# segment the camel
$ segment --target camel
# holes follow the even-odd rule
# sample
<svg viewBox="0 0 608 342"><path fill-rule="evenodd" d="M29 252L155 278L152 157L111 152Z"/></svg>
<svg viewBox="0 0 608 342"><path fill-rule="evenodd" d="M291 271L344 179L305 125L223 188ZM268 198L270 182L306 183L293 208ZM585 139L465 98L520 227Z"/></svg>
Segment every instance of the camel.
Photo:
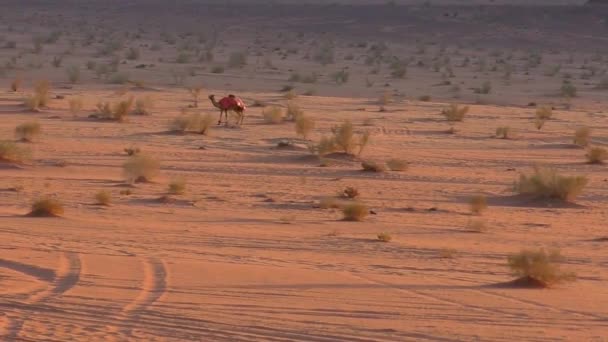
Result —
<svg viewBox="0 0 608 342"><path fill-rule="evenodd" d="M214 107L220 109L220 114L218 122L218 125L220 125L222 121L222 114L225 114L226 122L226 126L228 123L228 111L233 111L240 116L237 120L237 124L242 124L244 119L244 112L246 108L244 102L239 98L231 94L226 97L222 98L219 102L215 100L215 95L209 95L209 99L210 99Z"/></svg>

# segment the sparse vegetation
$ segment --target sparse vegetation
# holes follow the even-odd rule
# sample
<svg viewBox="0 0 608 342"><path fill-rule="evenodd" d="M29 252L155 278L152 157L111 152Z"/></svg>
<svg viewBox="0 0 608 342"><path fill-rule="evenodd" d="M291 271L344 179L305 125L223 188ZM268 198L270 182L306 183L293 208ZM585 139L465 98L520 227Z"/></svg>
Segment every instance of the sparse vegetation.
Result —
<svg viewBox="0 0 608 342"><path fill-rule="evenodd" d="M17 163L21 163L26 161L30 159L31 155L31 151L27 148L23 148L11 141L0 141L0 162Z"/></svg>
<svg viewBox="0 0 608 342"><path fill-rule="evenodd" d="M535 250L531 250L524 249L520 253L508 256L508 265L515 276L519 277L519 281L524 281L528 285L536 285L542 287L549 287L555 284L575 280L577 276L571 272L565 272L561 270L560 265L563 261L563 258L558 250L552 250L548 252L543 249Z"/></svg>
<svg viewBox="0 0 608 342"><path fill-rule="evenodd" d="M203 89L201 86L197 86L195 87L191 87L187 88L189 92L192 97L193 101L193 105L191 105L195 108L198 108L199 101L201 93Z"/></svg>
<svg viewBox="0 0 608 342"><path fill-rule="evenodd" d="M81 75L80 71L80 67L76 65L73 65L66 68L66 73L68 77L69 82L75 84L73 83L78 83L80 80Z"/></svg>
<svg viewBox="0 0 608 342"><path fill-rule="evenodd" d="M344 189L340 195L341 195L341 197L352 199L356 198L360 196L360 194L357 188L348 186Z"/></svg>
<svg viewBox="0 0 608 342"><path fill-rule="evenodd" d="M265 122L269 124L277 124L282 123L284 119L284 115L283 111L280 107L276 106L271 106L263 109L262 115Z"/></svg>
<svg viewBox="0 0 608 342"><path fill-rule="evenodd" d="M11 91L16 92L20 89L22 84L22 80L21 77L15 77L11 82L10 87Z"/></svg>
<svg viewBox="0 0 608 342"><path fill-rule="evenodd" d="M96 193L95 196L96 205L110 206L111 202L111 196L110 192L103 190Z"/></svg>
<svg viewBox="0 0 608 342"><path fill-rule="evenodd" d="M28 122L18 125L15 129L15 135L18 140L25 142L33 142L35 138L39 136L41 132L41 125L37 122Z"/></svg>
<svg viewBox="0 0 608 342"><path fill-rule="evenodd" d="M28 109L33 111L37 111L43 108L47 107L50 101L50 85L48 81L42 80L44 81L39 81L35 84L34 89L34 93L25 99L24 104Z"/></svg>
<svg viewBox="0 0 608 342"><path fill-rule="evenodd" d="M59 200L51 198L42 198L34 201L31 207L31 212L27 215L34 217L58 217L64 214L64 209L63 205Z"/></svg>
<svg viewBox="0 0 608 342"><path fill-rule="evenodd" d="M538 130L542 129L542 128L547 120L548 120L552 117L553 113L552 109L553 108L544 106L542 107L537 108L535 115L535 125Z"/></svg>
<svg viewBox="0 0 608 342"><path fill-rule="evenodd" d="M593 147L588 150L588 151L586 155L587 161L590 164L603 164L607 159L608 161L608 152L605 148L599 147Z"/></svg>
<svg viewBox="0 0 608 342"><path fill-rule="evenodd" d="M564 176L559 174L556 170L551 168L535 167L534 172L530 175L521 174L518 181L515 184L515 191L521 194L531 195L537 198L550 198L559 199L565 201L571 201L581 194L589 180L584 176Z"/></svg>
<svg viewBox="0 0 608 342"><path fill-rule="evenodd" d="M181 195L185 193L186 189L186 182L184 178L177 178L172 180L169 184L168 189L168 193L174 195Z"/></svg>
<svg viewBox="0 0 608 342"><path fill-rule="evenodd" d="M580 127L575 130L574 136L573 143L581 147L585 147L589 145L590 141L591 134L591 130L589 127L583 126L585 127Z"/></svg>
<svg viewBox="0 0 608 342"><path fill-rule="evenodd" d="M392 240L392 236L388 233L384 232L377 234L377 239L382 242L390 242Z"/></svg>
<svg viewBox="0 0 608 342"><path fill-rule="evenodd" d="M562 85L560 89L560 92L562 96L568 98L572 98L577 96L578 91L577 87L567 80L565 80Z"/></svg>
<svg viewBox="0 0 608 342"><path fill-rule="evenodd" d="M496 138L505 139L510 139L514 138L514 134L512 129L510 127L506 126L501 126L496 129L496 133L495 134Z"/></svg>
<svg viewBox="0 0 608 342"><path fill-rule="evenodd" d="M155 102L153 98L150 96L145 96L143 97L138 98L135 102L135 107L133 111L133 114L140 115L150 115L151 111L154 106Z"/></svg>
<svg viewBox="0 0 608 342"><path fill-rule="evenodd" d="M82 98L76 97L75 98L71 98L68 100L69 110L72 115L75 116L81 111L83 107L83 103Z"/></svg>
<svg viewBox="0 0 608 342"><path fill-rule="evenodd" d="M129 183L148 182L158 175L160 171L160 162L152 156L143 153L139 153L130 157L123 165L123 172L126 178Z"/></svg>
<svg viewBox="0 0 608 342"><path fill-rule="evenodd" d="M312 131L315 127L315 123L314 119L308 116L302 114L298 116L295 120L295 126L296 134L300 136L304 139L308 139L309 136Z"/></svg>
<svg viewBox="0 0 608 342"><path fill-rule="evenodd" d="M470 209L473 214L478 215L482 214L487 208L487 200L485 196L481 195L477 195L472 197L469 201Z"/></svg>
<svg viewBox="0 0 608 342"><path fill-rule="evenodd" d="M465 116L468 112L470 107L466 106L460 107L456 104L452 104L451 106L442 110L441 114L446 117L446 119L450 122L458 122L463 121Z"/></svg>
<svg viewBox="0 0 608 342"><path fill-rule="evenodd" d="M352 202L345 204L342 208L343 216L344 221L357 221L359 222L365 220L369 213L369 210L365 204L358 202Z"/></svg>
<svg viewBox="0 0 608 342"><path fill-rule="evenodd" d="M385 164L375 161L363 161L361 165L363 170L363 171L374 172L385 172L387 168Z"/></svg>
<svg viewBox="0 0 608 342"><path fill-rule="evenodd" d="M405 171L409 167L409 163L407 161L399 159L393 158L388 160L387 159L386 165L390 171Z"/></svg>
<svg viewBox="0 0 608 342"><path fill-rule="evenodd" d="M215 120L212 114L207 114L203 115L199 113L195 113L191 114L185 114L181 116L174 119L170 124L169 129L174 132L179 132L183 133L188 132L194 132L200 134L207 135Z"/></svg>
<svg viewBox="0 0 608 342"><path fill-rule="evenodd" d="M119 102L112 104L108 102L101 102L96 105L97 112L92 115L92 117L108 120L122 122L126 121L127 116L131 113L134 103L134 97L129 97L128 99L119 101Z"/></svg>
<svg viewBox="0 0 608 342"><path fill-rule="evenodd" d="M369 142L370 134L368 130L360 134L355 134L353 126L351 122L347 120L339 126L334 126L332 129L332 136L326 136L322 137L319 143L309 145L309 150L313 153L322 156L329 153L336 152L342 152L348 154L354 154L355 150L358 149L357 155L360 155L363 151L365 147Z"/></svg>

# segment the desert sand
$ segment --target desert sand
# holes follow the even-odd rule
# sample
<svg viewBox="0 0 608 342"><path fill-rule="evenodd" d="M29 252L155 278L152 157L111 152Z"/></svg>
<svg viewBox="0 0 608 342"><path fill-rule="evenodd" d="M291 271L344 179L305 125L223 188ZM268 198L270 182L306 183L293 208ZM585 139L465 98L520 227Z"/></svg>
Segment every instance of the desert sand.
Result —
<svg viewBox="0 0 608 342"><path fill-rule="evenodd" d="M15 142L33 155L22 162L0 161L0 341L608 341L608 173L605 165L585 163L589 148L572 143L576 128L590 127L592 148L608 146L608 126L605 41L608 31L602 11L581 7L449 7L398 6L404 17L382 17L387 5L366 7L358 22L338 13L357 13L357 6L339 7L244 6L240 20L224 16L235 8L190 2L181 5L138 1L126 3L9 3L1 15L0 140L14 142L16 125L37 121L42 129L32 142ZM559 249L564 258L561 268L576 273L576 280L544 288L515 286L507 257L534 248ZM538 165L555 169L561 174L586 176L589 182L577 199L567 202L525 198L514 192L514 182ZM369 132L370 140L360 155L314 155L309 148L348 119L357 133ZM122 170L131 147L160 161L160 173L147 183L129 183ZM219 113L206 96L235 93L248 104L243 125L214 125ZM348 187L356 188L370 213L362 222L343 221L342 209L322 209L322 201L336 198ZM94 119L98 102L116 103L129 98L149 100L147 116L130 113L124 122ZM283 109L295 105L316 124L307 139L297 135L292 120L270 124L263 113L273 106ZM171 122L185 114L212 115L214 122L206 135L171 131ZM28 217L33 201L48 197L62 202L65 212L58 217ZM33 111L22 105L40 80L50 81L50 103ZM393 158L409 163L405 171L363 172L361 161L384 162ZM452 104L470 107L462 122L449 123L440 113ZM488 207L480 216L471 214L469 198L480 195L487 199ZM552 116L540 130L535 125L535 113L540 106L553 107ZM185 181L185 193L168 194L168 185L178 179ZM563 95L563 79L577 87L576 97ZM201 86L200 103L196 109L188 88ZM102 191L111 196L111 205L99 205L95 195ZM509 127L509 139L496 138L497 127ZM247 57L243 65L230 65L236 53ZM332 60L322 64L318 55L331 49ZM82 102L82 108L70 112L72 98ZM78 80L69 80L69 67L78 69ZM130 47L138 50L137 59L126 58ZM349 74L345 83L333 76L340 72ZM306 84L293 75L316 77ZM383 233L393 238L388 243L377 239ZM390 74L405 65L405 75ZM17 90L9 89L14 80L21 81ZM478 90L491 83L490 91Z"/></svg>

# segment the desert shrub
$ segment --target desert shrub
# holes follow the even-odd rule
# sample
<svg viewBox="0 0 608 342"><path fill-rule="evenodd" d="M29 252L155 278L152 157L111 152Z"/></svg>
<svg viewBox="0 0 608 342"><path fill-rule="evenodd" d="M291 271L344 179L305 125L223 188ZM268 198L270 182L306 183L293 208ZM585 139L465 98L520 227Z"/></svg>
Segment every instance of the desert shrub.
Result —
<svg viewBox="0 0 608 342"><path fill-rule="evenodd" d="M66 68L66 73L68 77L69 82L72 83L78 83L80 79L81 74L80 73L80 69L77 65L73 65Z"/></svg>
<svg viewBox="0 0 608 342"><path fill-rule="evenodd" d="M195 87L191 87L187 88L189 92L192 97L193 101L193 106L194 108L198 108L199 101L201 93L203 88L201 86L197 86Z"/></svg>
<svg viewBox="0 0 608 342"><path fill-rule="evenodd" d="M234 52L230 54L227 65L231 68L240 68L244 67L247 63L247 54L244 52Z"/></svg>
<svg viewBox="0 0 608 342"><path fill-rule="evenodd" d="M142 153L131 156L123 165L123 172L128 182L132 183L139 182L146 182L150 181L160 173L160 162L152 156Z"/></svg>
<svg viewBox="0 0 608 342"><path fill-rule="evenodd" d="M381 111L384 111L384 107L390 104L393 100L392 94L390 92L386 91L380 96L378 100L378 104L380 105Z"/></svg>
<svg viewBox="0 0 608 342"><path fill-rule="evenodd" d="M295 90L294 89L290 89L285 92L284 97L288 100L292 100L296 98L297 98L297 94Z"/></svg>
<svg viewBox="0 0 608 342"><path fill-rule="evenodd" d="M451 106L442 110L441 114L446 117L447 120L451 122L463 121L463 120L465 116L469 110L468 106L459 107L458 105L454 104L451 105Z"/></svg>
<svg viewBox="0 0 608 342"><path fill-rule="evenodd" d="M83 106L83 103L82 98L77 97L75 98L71 98L68 100L69 110L72 115L75 115L82 110Z"/></svg>
<svg viewBox="0 0 608 342"><path fill-rule="evenodd" d="M104 190L100 191L95 194L95 200L97 205L102 205L107 206L111 204L111 194L107 191Z"/></svg>
<svg viewBox="0 0 608 342"><path fill-rule="evenodd" d="M575 85L574 85L570 82L566 80L565 80L562 85L560 89L560 92L563 97L571 98L572 97L576 97L578 91Z"/></svg>
<svg viewBox="0 0 608 342"><path fill-rule="evenodd" d="M599 147L593 147L588 150L586 156L588 163L593 164L603 164L608 158L608 152L605 148Z"/></svg>
<svg viewBox="0 0 608 342"><path fill-rule="evenodd" d="M389 170L394 171L404 171L408 169L409 164L407 161L399 159L394 158L387 160L386 164Z"/></svg>
<svg viewBox="0 0 608 342"><path fill-rule="evenodd" d="M535 124L536 128L540 130L544 125L547 120L549 120L552 116L553 112L551 107L542 106L544 107L538 107L535 113Z"/></svg>
<svg viewBox="0 0 608 342"><path fill-rule="evenodd" d="M168 192L169 194L178 195L184 194L186 189L186 182L184 178L176 178L170 182L168 188Z"/></svg>
<svg viewBox="0 0 608 342"><path fill-rule="evenodd" d="M538 198L554 198L566 201L571 201L581 194L589 180L584 176L565 176L561 175L554 169L549 168L535 167L533 174L529 175L521 174L518 181L515 184L515 189L519 194L531 195Z"/></svg>
<svg viewBox="0 0 608 342"><path fill-rule="evenodd" d="M50 198L42 198L34 201L31 207L31 212L30 210L29 216L38 217L56 217L60 216L64 214L64 210L63 205L59 200Z"/></svg>
<svg viewBox="0 0 608 342"><path fill-rule="evenodd" d="M354 129L352 123L347 120L339 126L335 126L331 129L333 136L333 140L337 150L342 151L348 154L352 154L357 147L359 150L358 154L361 154L364 148L369 141L369 131L365 131L364 133L358 135L354 133Z"/></svg>
<svg viewBox="0 0 608 342"><path fill-rule="evenodd" d="M427 102L431 101L431 96L429 95L423 95L418 97L418 100L422 102Z"/></svg>
<svg viewBox="0 0 608 342"><path fill-rule="evenodd" d="M307 116L302 114L297 117L295 121L295 126L296 134L300 136L305 139L308 139L309 136L312 131L315 127L315 122L313 118Z"/></svg>
<svg viewBox="0 0 608 342"><path fill-rule="evenodd" d="M117 72L116 72L108 78L108 82L111 84L127 84L129 81L129 75L125 73Z"/></svg>
<svg viewBox="0 0 608 342"><path fill-rule="evenodd" d="M134 103L134 97L129 97L128 99L117 102L113 104L106 102L102 102L97 104L97 113L93 115L102 119L111 120L115 121L122 122L126 121L127 116L132 110Z"/></svg>
<svg viewBox="0 0 608 342"><path fill-rule="evenodd" d="M284 116L283 111L280 107L276 106L265 107L262 113L263 118L265 123L273 124L277 124L283 122Z"/></svg>
<svg viewBox="0 0 608 342"><path fill-rule="evenodd" d="M213 67L212 66L211 73L216 74L223 74L225 72L225 68L224 67L220 65L217 65Z"/></svg>
<svg viewBox="0 0 608 342"><path fill-rule="evenodd" d="M11 91L16 92L21 88L22 83L22 79L19 77L15 77L11 82L10 87Z"/></svg>
<svg viewBox="0 0 608 342"><path fill-rule="evenodd" d="M132 47L127 51L125 58L129 60L138 60L140 57L140 53L139 49Z"/></svg>
<svg viewBox="0 0 608 342"><path fill-rule="evenodd" d="M360 193L357 188L353 187L346 187L342 192L340 195L343 197L352 199L356 198L360 196Z"/></svg>
<svg viewBox="0 0 608 342"><path fill-rule="evenodd" d="M155 102L153 98L150 96L146 96L144 97L138 98L135 102L135 107L133 111L134 114L139 115L149 115L151 110L154 106Z"/></svg>
<svg viewBox="0 0 608 342"><path fill-rule="evenodd" d="M345 201L332 197L325 197L320 199L319 204L319 208L324 209L342 209L345 203Z"/></svg>
<svg viewBox="0 0 608 342"><path fill-rule="evenodd" d="M215 120L212 114L203 115L199 113L195 113L188 115L183 115L174 119L170 124L170 130L175 132L179 132L183 133L188 132L194 132L205 135L208 134L209 130L212 126Z"/></svg>
<svg viewBox="0 0 608 342"><path fill-rule="evenodd" d="M86 66L87 70L95 70L97 66L97 65L96 61L92 60L90 60L86 62Z"/></svg>
<svg viewBox="0 0 608 342"><path fill-rule="evenodd" d="M365 204L358 202L353 202L345 204L342 208L343 216L344 221L363 221L367 216L369 214L369 210Z"/></svg>
<svg viewBox="0 0 608 342"><path fill-rule="evenodd" d="M500 126L502 127L498 127L496 130L495 136L498 138L503 139L510 139L514 137L513 131L510 127L506 126Z"/></svg>
<svg viewBox="0 0 608 342"><path fill-rule="evenodd" d="M342 84L347 83L350 75L347 71L343 69L332 74L331 73L331 78L338 84Z"/></svg>
<svg viewBox="0 0 608 342"><path fill-rule="evenodd" d="M588 146L590 142L591 130L589 127L580 127L576 129L574 134L573 143L579 146L584 147Z"/></svg>
<svg viewBox="0 0 608 342"><path fill-rule="evenodd" d="M54 56L52 61L51 64L56 68L62 67L61 66L63 62L63 57L58 56Z"/></svg>
<svg viewBox="0 0 608 342"><path fill-rule="evenodd" d="M313 60L323 65L334 63L335 58L334 55L334 50L333 46L329 43L326 43L319 47L317 51L315 51L313 56Z"/></svg>
<svg viewBox="0 0 608 342"><path fill-rule="evenodd" d="M40 135L41 129L41 125L37 122L28 122L18 125L15 129L15 135L18 140L26 142L32 142L36 137Z"/></svg>
<svg viewBox="0 0 608 342"><path fill-rule="evenodd" d="M182 52L178 54L178 55L176 58L176 63L181 64L185 64L190 62L191 58L191 57L188 53Z"/></svg>
<svg viewBox="0 0 608 342"><path fill-rule="evenodd" d="M382 242L390 242L392 240L392 236L388 233L384 232L377 234L377 239Z"/></svg>
<svg viewBox="0 0 608 342"><path fill-rule="evenodd" d="M38 111L41 108L47 107L50 101L50 85L48 81L44 80L43 81L39 81L35 84L34 89L34 93L30 96L25 99L24 104L30 110Z"/></svg>
<svg viewBox="0 0 608 342"><path fill-rule="evenodd" d="M547 287L561 282L572 281L576 279L576 275L571 272L565 272L561 270L560 263L564 261L558 249L547 252L542 248L538 250L528 250L524 249L520 253L508 256L508 265L514 275L526 281L530 284L535 284Z"/></svg>
<svg viewBox="0 0 608 342"><path fill-rule="evenodd" d="M473 196L469 201L470 209L473 214L479 215L484 211L487 209L487 200L485 196L481 195L476 195L478 196Z"/></svg>
<svg viewBox="0 0 608 342"><path fill-rule="evenodd" d="M474 92L478 94L488 94L490 93L492 89L492 85L490 81L487 81L483 83L482 86L474 89Z"/></svg>
<svg viewBox="0 0 608 342"><path fill-rule="evenodd" d="M128 147L123 149L125 153L129 156L136 155L134 154L139 154L141 152L140 148L136 147Z"/></svg>
<svg viewBox="0 0 608 342"><path fill-rule="evenodd" d="M293 101L288 101L286 110L285 112L286 116L285 120L293 121L297 120L298 117L303 115L304 113L302 109Z"/></svg>
<svg viewBox="0 0 608 342"><path fill-rule="evenodd" d="M363 161L361 164L363 171L374 172L385 172L387 168L386 169L386 164L375 161Z"/></svg>
<svg viewBox="0 0 608 342"><path fill-rule="evenodd" d="M26 161L31 158L31 152L28 148L23 148L11 141L0 141L0 162L4 162L19 163Z"/></svg>
<svg viewBox="0 0 608 342"><path fill-rule="evenodd" d="M478 233L485 232L487 229L486 222L482 220L478 219L479 220L469 220L467 223L466 230L470 232L474 232Z"/></svg>

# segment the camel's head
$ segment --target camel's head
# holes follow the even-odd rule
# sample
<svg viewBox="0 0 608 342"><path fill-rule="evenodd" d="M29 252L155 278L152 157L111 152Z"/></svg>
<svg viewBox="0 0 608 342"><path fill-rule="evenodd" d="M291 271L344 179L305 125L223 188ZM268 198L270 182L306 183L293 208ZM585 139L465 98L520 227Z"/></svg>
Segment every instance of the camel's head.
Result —
<svg viewBox="0 0 608 342"><path fill-rule="evenodd" d="M210 94L208 98L211 100L214 100L215 99L215 95L211 94L211 96Z"/></svg>

